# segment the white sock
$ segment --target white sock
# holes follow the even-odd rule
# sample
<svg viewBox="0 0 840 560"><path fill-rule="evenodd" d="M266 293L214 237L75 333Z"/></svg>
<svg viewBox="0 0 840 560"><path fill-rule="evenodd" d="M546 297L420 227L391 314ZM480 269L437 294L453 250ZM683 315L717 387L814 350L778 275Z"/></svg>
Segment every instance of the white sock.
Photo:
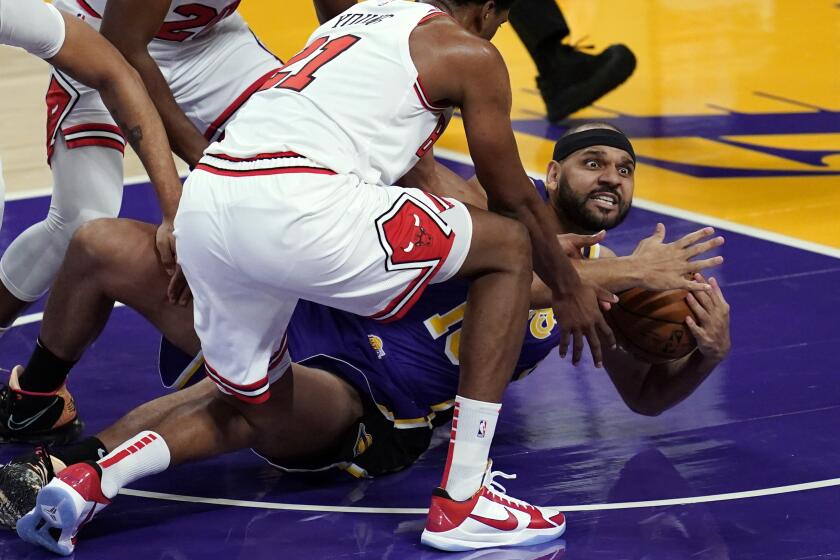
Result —
<svg viewBox="0 0 840 560"><path fill-rule="evenodd" d="M445 471L441 485L454 500L461 501L467 500L480 488L487 464L490 449L501 407L501 403L491 403L473 400L458 395L455 401L450 443Z"/></svg>
<svg viewBox="0 0 840 560"><path fill-rule="evenodd" d="M112 499L120 489L138 479L164 471L170 464L170 453L167 445L160 435L151 431L144 431L129 439L96 463L102 470L101 488L103 493L107 498Z"/></svg>

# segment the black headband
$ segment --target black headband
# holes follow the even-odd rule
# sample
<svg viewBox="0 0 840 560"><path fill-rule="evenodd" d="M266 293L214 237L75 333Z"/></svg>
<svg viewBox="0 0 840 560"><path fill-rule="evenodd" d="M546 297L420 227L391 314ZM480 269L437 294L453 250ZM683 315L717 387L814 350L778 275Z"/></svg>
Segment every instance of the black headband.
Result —
<svg viewBox="0 0 840 560"><path fill-rule="evenodd" d="M573 153L581 149L598 145L603 145L612 147L626 151L632 157L634 164L636 161L635 153L629 140L624 134L611 129L603 128L597 128L574 133L560 139L556 144L553 155L554 161L561 161Z"/></svg>

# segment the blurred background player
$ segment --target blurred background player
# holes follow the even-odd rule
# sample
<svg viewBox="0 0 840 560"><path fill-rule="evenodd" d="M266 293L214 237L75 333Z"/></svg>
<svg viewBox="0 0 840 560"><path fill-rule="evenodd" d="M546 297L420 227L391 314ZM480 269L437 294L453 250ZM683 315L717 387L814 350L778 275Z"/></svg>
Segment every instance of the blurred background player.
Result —
<svg viewBox="0 0 840 560"><path fill-rule="evenodd" d="M562 120L571 114L590 105L625 81L635 71L636 59L629 47L622 44L615 44L596 55L585 53L577 44L571 45L564 42L571 32L556 0L518 0L511 10L509 21L530 54L538 70L537 85L547 109L548 119L555 122Z"/></svg>
<svg viewBox="0 0 840 560"><path fill-rule="evenodd" d="M196 164L208 142L216 139L244 102L281 63L261 45L236 10L239 0L214 0L200 5L180 0L128 0L114 3L103 0L58 0L55 6L64 11L65 19L82 20L114 42L138 71L160 113L175 152L190 165ZM8 248L0 261L0 326L10 325L18 313L48 289L60 265L74 230L92 218L117 216L122 198L124 136L96 91L75 80L73 74L56 65L52 73L48 94L48 154L54 178L53 196L47 219L27 229ZM36 379L12 375L8 388L0 396L0 440L22 440L34 435L54 412L66 420L76 415L68 394L58 394L64 380L49 374ZM175 270L172 224L181 190L178 182L176 194L162 202L163 223L158 231L157 245L161 260L171 275ZM315 4L322 14L330 15L354 2L331 0L316 0ZM38 345L36 360L51 364L62 364L48 346ZM81 426L67 421L65 437L77 436ZM46 413L45 402L26 398L35 395L49 396L50 413ZM5 0L6 11L24 8ZM142 82L135 86L145 94ZM61 399L63 410L56 404Z"/></svg>
<svg viewBox="0 0 840 560"><path fill-rule="evenodd" d="M467 284L460 281L431 287L403 321L385 324L301 300L290 325L289 342L295 364L291 373L297 389L293 418L280 407L272 434L251 433L239 443L255 447L274 465L287 470L321 470L335 465L356 476L377 476L408 467L429 445L432 428L449 421L458 384L461 326L466 305ZM75 303L62 299L47 310L42 330L52 332L57 346L76 346L71 357L77 358L100 331L105 320L115 297L140 311L184 354L176 358L168 341L161 356L161 374L173 382L184 366L187 375L196 372L193 358L198 350L189 307L165 306L152 295L168 282L152 252L153 226L127 220L101 220L84 227L74 239L54 292L73 289L78 296ZM631 154L617 150L594 161L586 148L601 152L615 148L591 144L549 164L546 184L535 180L537 190L557 214L563 230L587 233L616 227L631 206L634 180ZM702 344L692 358L653 367L617 351L607 355L606 369L628 407L642 414L657 415L689 395L728 352L728 317L714 294L697 293L705 313L695 333ZM34 504L36 492L67 464L96 459L185 402L204 403L216 391L206 379L202 384L143 405L94 438L52 450L52 459L43 448L0 469L0 490L8 499L0 502L0 522L9 527ZM641 242L631 256L590 260L613 255L606 247L588 247L602 236L578 236L571 250L583 249L589 260L575 262L583 275L589 274L616 290L636 286L657 289L698 287L683 275L721 262L719 257L691 263L690 259L721 244L706 228L671 243L663 243L664 230L658 227L655 234ZM552 309L533 309L513 378L522 378L555 348L560 336ZM463 197L482 207L487 201L480 189L450 184ZM607 192L615 192L620 203L604 216L594 200ZM574 132L610 126L593 124L574 129L557 151L559 155L573 147ZM536 305L546 305L545 290L535 285L531 297ZM208 454L222 453L230 444L209 440ZM325 407L333 411L329 419L338 425L323 429ZM71 317L78 330L64 327ZM84 310L78 302L96 302ZM269 447L261 447L260 439L269 440ZM592 135L583 144L600 141Z"/></svg>
<svg viewBox="0 0 840 560"><path fill-rule="evenodd" d="M112 126L111 136L126 137L140 157L155 187L163 212L171 214L176 210L181 188L179 180L160 119L137 74L126 62L116 49L96 33L80 22L37 0L1 0L0 5L0 43L23 48L53 64L56 74L67 80L78 80L78 87L86 89L96 96L103 115L112 123L118 122L120 126ZM50 260L50 251L45 247L24 250L26 261L18 272L22 281L28 281L31 276L37 276L41 259ZM73 197L73 193L62 193L57 186L53 204L60 206L65 195ZM60 386L45 387L35 384L28 389L34 392L59 390ZM52 255L53 268L57 270L64 253L63 249ZM50 119L63 117L68 107L62 108L55 106ZM96 180L96 169L78 170L85 174L85 179ZM7 325L15 315L11 315L0 321L0 326ZM71 230L63 244L67 244ZM93 93L95 88L101 93Z"/></svg>

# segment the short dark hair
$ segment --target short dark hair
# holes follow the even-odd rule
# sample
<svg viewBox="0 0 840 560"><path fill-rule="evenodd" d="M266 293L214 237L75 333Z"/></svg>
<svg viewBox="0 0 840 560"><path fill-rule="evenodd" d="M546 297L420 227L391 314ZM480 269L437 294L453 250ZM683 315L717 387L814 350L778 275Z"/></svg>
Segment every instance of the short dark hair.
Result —
<svg viewBox="0 0 840 560"><path fill-rule="evenodd" d="M517 0L493 0L495 3L495 10L497 13L505 10L509 10ZM456 5L465 6L465 5L474 4L482 5L486 3L491 0L452 0ZM528 0L521 0L526 1Z"/></svg>
<svg viewBox="0 0 840 560"><path fill-rule="evenodd" d="M576 133L588 130L599 129L609 129L620 133L626 137L626 133L616 126L606 122L588 122L573 127L569 129L561 135L560 139L561 139Z"/></svg>

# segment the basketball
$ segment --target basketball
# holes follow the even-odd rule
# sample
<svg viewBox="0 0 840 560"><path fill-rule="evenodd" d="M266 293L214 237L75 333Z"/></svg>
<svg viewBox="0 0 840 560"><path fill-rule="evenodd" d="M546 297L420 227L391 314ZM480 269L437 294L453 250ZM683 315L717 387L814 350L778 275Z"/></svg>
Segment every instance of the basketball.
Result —
<svg viewBox="0 0 840 560"><path fill-rule="evenodd" d="M686 317L693 314L685 300L688 292L684 290L652 291L639 288L632 288L619 294L619 302L612 305L608 318L618 341L624 348L639 359L652 364L664 363L684 357L698 346L685 321Z"/></svg>

